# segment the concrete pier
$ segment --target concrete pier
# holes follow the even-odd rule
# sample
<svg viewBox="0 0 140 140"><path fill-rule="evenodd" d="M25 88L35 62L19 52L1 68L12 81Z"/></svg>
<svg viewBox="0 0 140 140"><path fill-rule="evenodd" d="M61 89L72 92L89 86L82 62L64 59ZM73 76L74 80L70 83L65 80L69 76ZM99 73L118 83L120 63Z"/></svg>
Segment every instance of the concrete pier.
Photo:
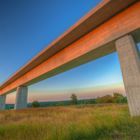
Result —
<svg viewBox="0 0 140 140"><path fill-rule="evenodd" d="M4 110L5 108L6 95L1 95L0 98L0 110Z"/></svg>
<svg viewBox="0 0 140 140"><path fill-rule="evenodd" d="M28 92L28 88L25 86L21 86L17 88L16 98L15 109L17 110L18 109L22 109L27 107L27 100Z"/></svg>
<svg viewBox="0 0 140 140"><path fill-rule="evenodd" d="M117 53L118 51L121 66L123 78L124 79L124 83L127 96L128 102L129 107L131 116L139 116L140 114L140 57L139 57L137 48L133 39L131 35L127 35L117 40L116 43Z"/></svg>

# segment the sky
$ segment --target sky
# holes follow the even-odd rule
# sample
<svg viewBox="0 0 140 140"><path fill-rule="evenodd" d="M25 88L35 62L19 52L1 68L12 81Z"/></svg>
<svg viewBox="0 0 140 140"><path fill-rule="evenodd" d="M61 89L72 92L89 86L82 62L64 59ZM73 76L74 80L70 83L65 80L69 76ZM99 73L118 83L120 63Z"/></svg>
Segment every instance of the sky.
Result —
<svg viewBox="0 0 140 140"><path fill-rule="evenodd" d="M0 83L4 82L10 76L14 73L22 66L25 64L43 49L47 47L51 42L62 34L88 12L98 4L102 0L37 0L0 0ZM117 53L113 53L109 55L90 62L58 75L40 82L33 85L29 86L29 95L28 101L31 102L35 100L44 101L60 100L64 100L69 99L71 93L76 93L79 98L92 98L106 94L111 94L114 92L118 92L125 93L119 61ZM6 102L9 103L15 103L15 92L8 95Z"/></svg>

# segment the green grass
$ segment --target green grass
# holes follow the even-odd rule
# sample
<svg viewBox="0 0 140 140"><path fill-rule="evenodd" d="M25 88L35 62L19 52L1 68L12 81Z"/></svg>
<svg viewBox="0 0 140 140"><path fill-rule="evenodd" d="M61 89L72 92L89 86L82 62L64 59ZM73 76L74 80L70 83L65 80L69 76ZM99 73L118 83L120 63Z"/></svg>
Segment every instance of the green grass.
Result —
<svg viewBox="0 0 140 140"><path fill-rule="evenodd" d="M12 111L0 111L0 140L140 140L140 117L131 118L129 115L128 108L126 105L117 105L101 105L79 106L59 107L41 108L33 109L29 109L18 111L10 110Z"/></svg>

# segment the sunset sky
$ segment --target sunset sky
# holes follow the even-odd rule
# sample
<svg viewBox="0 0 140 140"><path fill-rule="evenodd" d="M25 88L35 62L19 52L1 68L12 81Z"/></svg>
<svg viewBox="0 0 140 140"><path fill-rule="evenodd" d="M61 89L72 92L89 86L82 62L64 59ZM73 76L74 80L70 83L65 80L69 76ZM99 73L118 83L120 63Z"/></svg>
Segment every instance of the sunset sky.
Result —
<svg viewBox="0 0 140 140"><path fill-rule="evenodd" d="M15 72L22 66L28 62L28 61L60 35L76 22L83 16L98 4L102 0L11 0L0 0L0 83L4 82L7 78ZM29 96L28 101L38 100L43 101L62 100L69 99L71 93L76 93L79 98L92 98L106 94L110 94L114 92L118 92L125 93L124 88L120 66L117 53L114 53L83 65L43 81L35 84L29 87ZM7 96L7 103L15 103L15 92Z"/></svg>

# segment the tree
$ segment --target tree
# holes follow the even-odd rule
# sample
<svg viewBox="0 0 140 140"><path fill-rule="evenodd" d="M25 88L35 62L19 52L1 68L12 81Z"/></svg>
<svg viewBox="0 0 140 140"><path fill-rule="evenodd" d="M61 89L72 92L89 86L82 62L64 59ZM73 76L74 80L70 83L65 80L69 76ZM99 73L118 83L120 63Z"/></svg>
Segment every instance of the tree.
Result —
<svg viewBox="0 0 140 140"><path fill-rule="evenodd" d="M114 101L112 96L110 95L106 95L102 97L98 97L96 100L97 103L113 103Z"/></svg>
<svg viewBox="0 0 140 140"><path fill-rule="evenodd" d="M114 94L114 101L117 103L127 103L127 101L126 96L125 98L122 94L118 93L114 93L113 96Z"/></svg>
<svg viewBox="0 0 140 140"><path fill-rule="evenodd" d="M78 102L76 94L72 94L71 96L72 104L77 104Z"/></svg>
<svg viewBox="0 0 140 140"><path fill-rule="evenodd" d="M40 107L40 103L37 101L33 101L32 103L32 107Z"/></svg>

